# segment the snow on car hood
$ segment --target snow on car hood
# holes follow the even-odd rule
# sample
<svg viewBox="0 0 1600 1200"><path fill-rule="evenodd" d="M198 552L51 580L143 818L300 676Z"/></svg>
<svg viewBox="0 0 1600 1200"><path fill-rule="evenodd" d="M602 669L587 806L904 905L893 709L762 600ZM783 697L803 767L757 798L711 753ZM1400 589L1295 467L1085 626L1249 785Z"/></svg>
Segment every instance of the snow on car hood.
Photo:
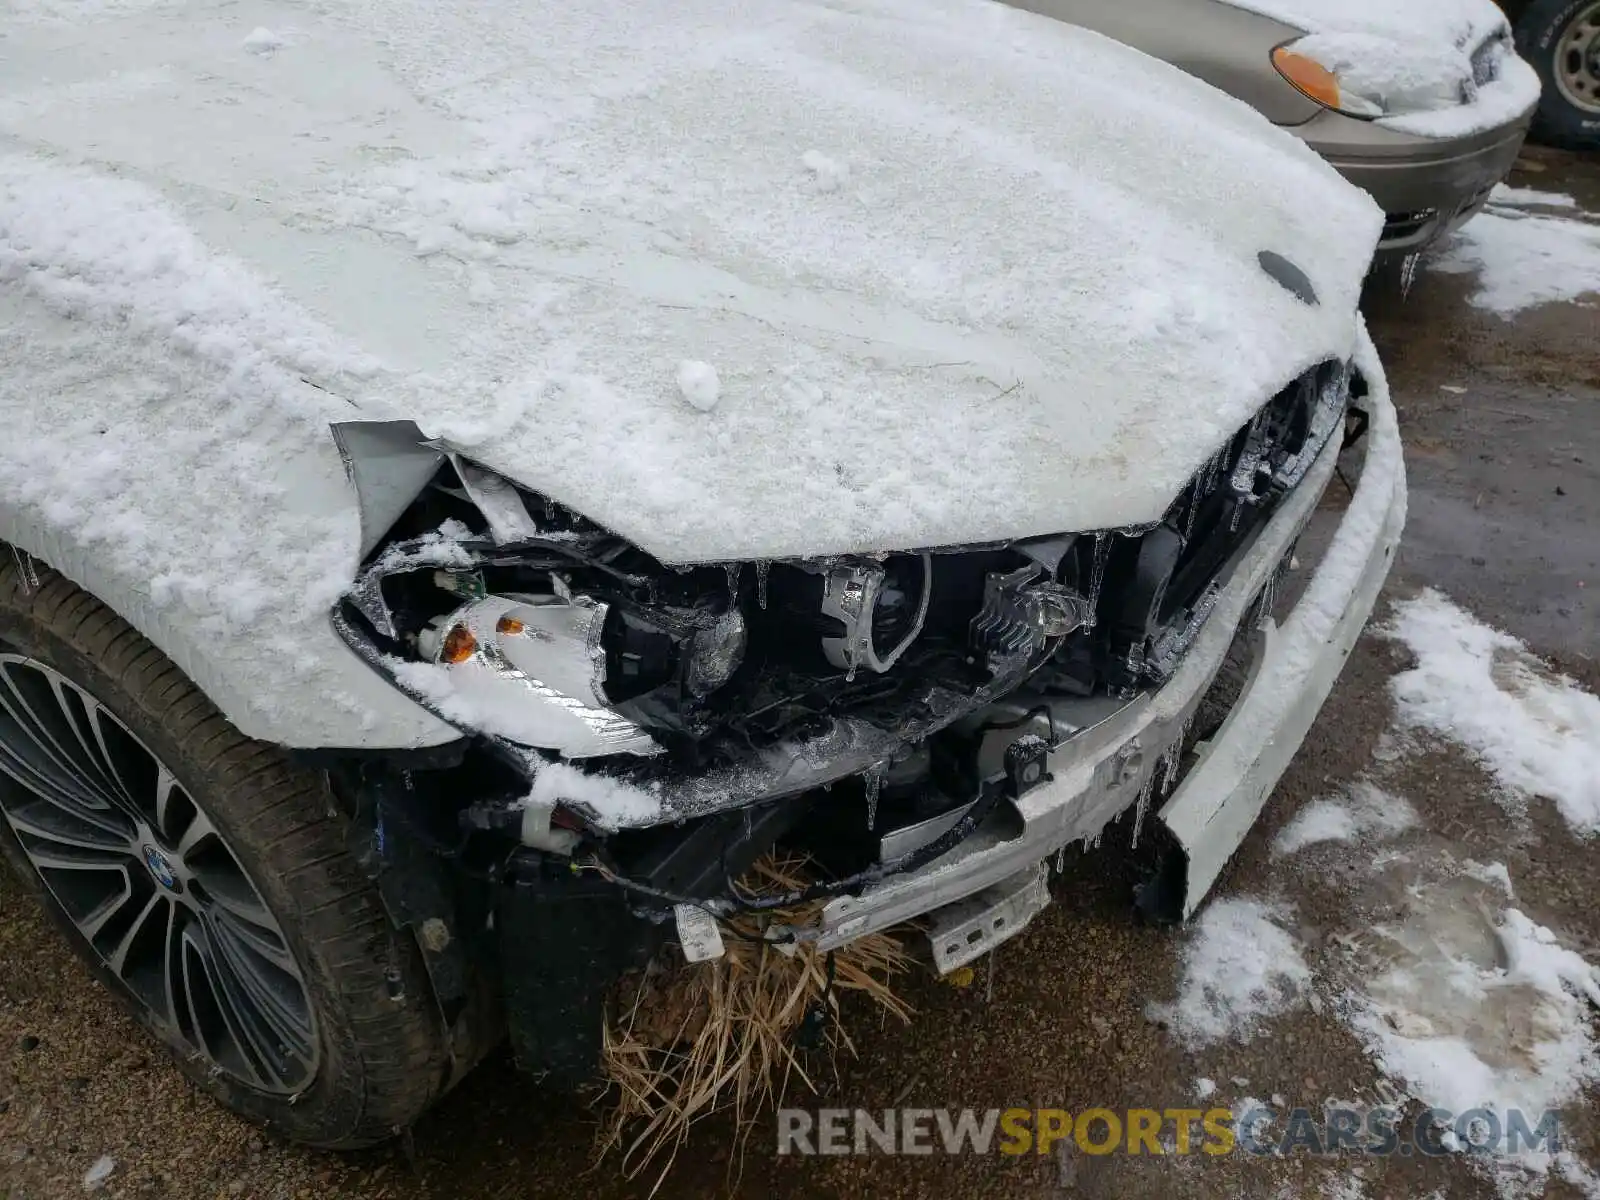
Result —
<svg viewBox="0 0 1600 1200"><path fill-rule="evenodd" d="M610 0L439 4L433 0L360 0L311 8L123 2L115 6L32 5L6 14L10 60L0 103L0 135L33 158L9 177L14 205L43 224L25 248L31 276L103 293L89 310L188 354L238 351L382 418L408 417L478 460L612 528L667 561L795 556L944 544L1141 523L1158 517L1192 472L1277 389L1314 362L1352 353L1358 293L1382 219L1311 152L1242 105L1169 67L1074 27L979 0L656 0L619 22ZM120 222L158 218L272 296L267 315L216 288L183 290L158 239L118 226L116 256L92 259L105 235L49 235L67 159L119 181ZM1321 302L1304 304L1261 269L1260 251L1284 255L1308 276ZM311 356L282 313L291 309L319 329Z"/></svg>
<svg viewBox="0 0 1600 1200"><path fill-rule="evenodd" d="M1540 82L1534 69L1515 55L1505 14L1492 0L1224 0L1233 6L1266 15L1310 34L1295 46L1335 72L1356 94L1383 99L1388 114L1377 123L1399 132L1434 138L1462 137L1504 126L1528 115L1539 99ZM1492 80L1476 83L1474 55L1488 53L1495 59ZM1496 37L1503 44L1486 47Z"/></svg>
<svg viewBox="0 0 1600 1200"><path fill-rule="evenodd" d="M1507 27L1505 16L1492 0L1224 0L1232 6L1264 15L1310 33L1365 33L1428 46L1442 42L1459 46L1479 43L1493 31Z"/></svg>

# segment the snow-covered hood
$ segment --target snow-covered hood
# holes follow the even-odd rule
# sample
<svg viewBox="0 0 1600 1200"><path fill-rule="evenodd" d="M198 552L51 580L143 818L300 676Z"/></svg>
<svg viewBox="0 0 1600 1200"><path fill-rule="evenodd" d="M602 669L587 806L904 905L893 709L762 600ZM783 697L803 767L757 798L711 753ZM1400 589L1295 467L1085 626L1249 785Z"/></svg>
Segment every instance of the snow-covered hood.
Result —
<svg viewBox="0 0 1600 1200"><path fill-rule="evenodd" d="M1335 73L1347 91L1379 101L1386 114L1378 123L1400 132L1439 138L1473 135L1526 117L1539 100L1540 84L1536 72L1514 54L1507 17L1492 0L1224 0L1233 6L1265 15L1309 34L1294 46Z"/></svg>
<svg viewBox="0 0 1600 1200"><path fill-rule="evenodd" d="M38 277L63 279L184 352L268 363L378 417L409 417L479 461L602 522L668 561L793 556L945 544L1139 523L1157 518L1194 470L1278 388L1316 361L1352 354L1358 293L1382 219L1370 200L1247 107L1160 63L1078 29L982 0L656 0L619 18L612 0L525 0L441 6L430 0L356 0L312 8L129 0L88 6L35 0L1 13L8 34L0 145L45 161L11 173L13 231L38 220L23 253ZM122 177L114 222L81 213L79 234L50 236L65 160ZM173 265L209 254L228 264L223 276L265 279L270 303L190 281ZM1306 304L1262 270L1262 250L1286 256L1310 279L1319 303ZM176 216L199 240L178 255L150 230Z"/></svg>

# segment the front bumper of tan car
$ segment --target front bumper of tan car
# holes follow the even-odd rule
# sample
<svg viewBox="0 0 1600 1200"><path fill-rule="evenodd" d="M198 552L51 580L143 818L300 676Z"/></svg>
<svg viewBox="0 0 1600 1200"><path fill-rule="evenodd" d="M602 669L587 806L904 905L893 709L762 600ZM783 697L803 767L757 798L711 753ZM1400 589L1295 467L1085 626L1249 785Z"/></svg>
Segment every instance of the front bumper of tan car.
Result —
<svg viewBox="0 0 1600 1200"><path fill-rule="evenodd" d="M1395 132L1374 124L1327 112L1293 131L1322 155L1349 182L1369 193L1387 215L1378 253L1385 258L1418 253L1442 239L1482 209L1494 187L1506 178L1518 158L1532 119L1531 110L1495 128L1450 138L1428 138Z"/></svg>

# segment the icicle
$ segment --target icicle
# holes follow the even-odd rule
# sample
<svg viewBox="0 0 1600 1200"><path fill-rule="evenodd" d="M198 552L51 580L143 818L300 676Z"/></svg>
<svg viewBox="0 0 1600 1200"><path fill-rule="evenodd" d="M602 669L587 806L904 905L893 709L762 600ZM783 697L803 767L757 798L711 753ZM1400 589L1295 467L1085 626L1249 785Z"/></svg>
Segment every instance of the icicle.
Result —
<svg viewBox="0 0 1600 1200"><path fill-rule="evenodd" d="M766 611L768 600L768 581L771 568L771 563L767 561L759 561L756 565L756 572L759 609Z"/></svg>
<svg viewBox="0 0 1600 1200"><path fill-rule="evenodd" d="M882 774L878 769L874 768L864 776L868 832L875 831L877 808L881 790Z"/></svg>
<svg viewBox="0 0 1600 1200"><path fill-rule="evenodd" d="M1066 849L1066 845L1064 843L1057 851L1054 862L1054 874L1059 877L1064 873Z"/></svg>
<svg viewBox="0 0 1600 1200"><path fill-rule="evenodd" d="M1258 626L1265 624L1271 617L1275 608L1276 592L1280 575L1280 570L1274 570L1264 586L1258 601L1256 622Z"/></svg>
<svg viewBox="0 0 1600 1200"><path fill-rule="evenodd" d="M725 568L729 592L729 601L730 607L737 607L738 603L743 563L726 563Z"/></svg>
<svg viewBox="0 0 1600 1200"><path fill-rule="evenodd" d="M1164 796L1171 791L1176 781L1180 766L1185 742L1187 738L1190 720L1186 719L1180 726L1166 758L1162 792Z"/></svg>
<svg viewBox="0 0 1600 1200"><path fill-rule="evenodd" d="M1402 263L1400 279L1402 299L1407 299L1414 283L1421 257L1421 253L1413 253L1406 256Z"/></svg>
<svg viewBox="0 0 1600 1200"><path fill-rule="evenodd" d="M1108 536L1105 532L1096 532L1094 536L1094 548L1088 602L1088 615L1087 626L1092 629L1097 619L1100 594L1103 586L1106 564L1109 555Z"/></svg>
<svg viewBox="0 0 1600 1200"><path fill-rule="evenodd" d="M1132 839L1132 848L1137 849L1144 819L1156 786L1158 772L1154 771L1146 780L1140 791L1136 805L1135 820Z"/></svg>
<svg viewBox="0 0 1600 1200"><path fill-rule="evenodd" d="M39 589L39 584L34 561L31 555L17 547L13 545L12 553L23 582L26 595L30 596Z"/></svg>
<svg viewBox="0 0 1600 1200"><path fill-rule="evenodd" d="M1183 539L1186 545L1192 534L1202 497L1201 487L1198 483L1191 488L1190 499L1184 525Z"/></svg>

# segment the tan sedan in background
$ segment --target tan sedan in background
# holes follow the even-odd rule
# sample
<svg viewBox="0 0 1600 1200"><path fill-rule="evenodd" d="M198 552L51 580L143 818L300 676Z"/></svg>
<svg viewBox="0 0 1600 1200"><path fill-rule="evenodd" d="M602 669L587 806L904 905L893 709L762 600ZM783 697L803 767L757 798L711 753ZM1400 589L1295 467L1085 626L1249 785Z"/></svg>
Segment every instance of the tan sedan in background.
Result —
<svg viewBox="0 0 1600 1200"><path fill-rule="evenodd" d="M1347 178L1376 198L1387 217L1379 254L1407 255L1419 252L1477 212L1517 159L1540 96L1539 77L1517 54L1510 25L1491 0L1131 0L1110 6L1102 0L1005 0L1013 5L1089 28L1177 65L1247 103L1306 141Z"/></svg>

